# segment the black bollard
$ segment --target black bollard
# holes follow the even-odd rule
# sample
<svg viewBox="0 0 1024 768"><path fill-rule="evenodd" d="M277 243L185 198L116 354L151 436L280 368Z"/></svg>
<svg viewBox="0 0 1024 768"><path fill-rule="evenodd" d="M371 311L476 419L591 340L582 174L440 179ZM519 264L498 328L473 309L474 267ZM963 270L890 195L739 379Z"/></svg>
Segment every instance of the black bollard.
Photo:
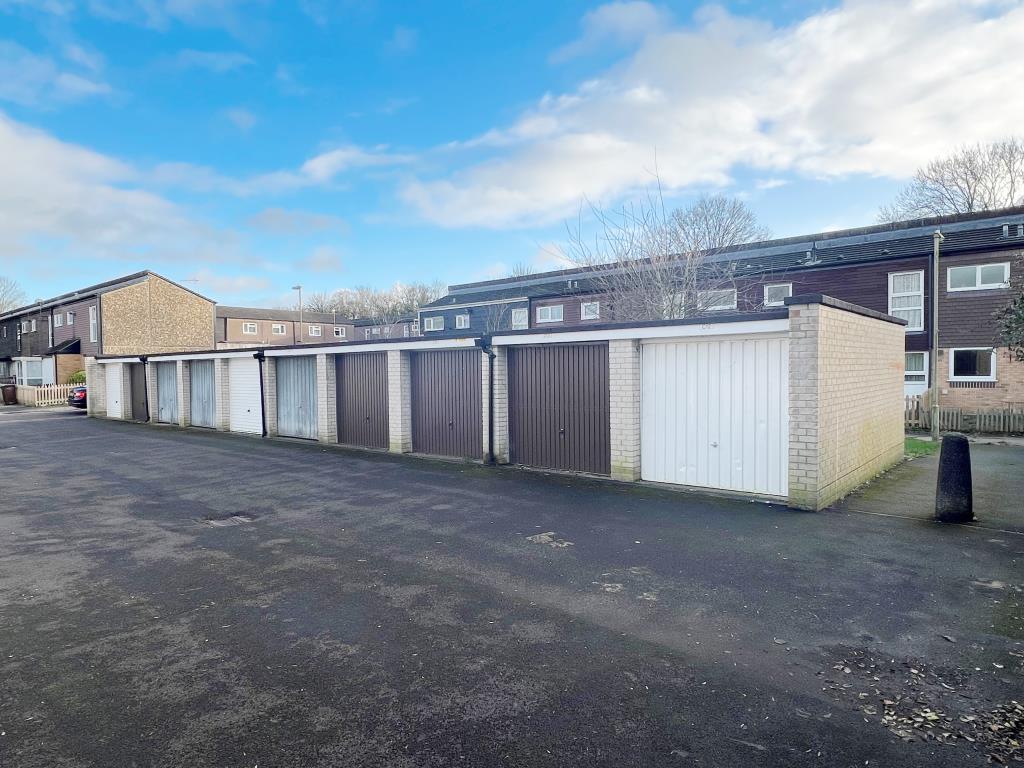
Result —
<svg viewBox="0 0 1024 768"><path fill-rule="evenodd" d="M968 439L962 434L953 433L943 436L939 460L935 509L935 521L949 523L964 523L974 520L970 451Z"/></svg>

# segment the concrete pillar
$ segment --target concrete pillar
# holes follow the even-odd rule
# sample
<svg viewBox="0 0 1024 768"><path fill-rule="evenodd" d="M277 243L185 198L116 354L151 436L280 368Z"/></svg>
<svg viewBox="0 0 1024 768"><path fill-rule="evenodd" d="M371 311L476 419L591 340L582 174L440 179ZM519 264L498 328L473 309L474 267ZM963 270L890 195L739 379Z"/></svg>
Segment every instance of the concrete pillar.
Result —
<svg viewBox="0 0 1024 768"><path fill-rule="evenodd" d="M318 440L324 443L338 443L337 429L336 368L334 355L316 354Z"/></svg>
<svg viewBox="0 0 1024 768"><path fill-rule="evenodd" d="M190 412L191 393L190 382L190 362L179 360L176 367L177 390L178 420L179 426L186 427L191 425Z"/></svg>
<svg viewBox="0 0 1024 768"><path fill-rule="evenodd" d="M789 467L788 473L789 505L795 508L817 510L820 475L819 408L819 352L820 304L790 305L789 348Z"/></svg>
<svg viewBox="0 0 1024 768"><path fill-rule="evenodd" d="M129 421L133 419L132 406L130 371L130 366L126 363L118 364L120 368L119 377L120 396L122 408L122 420Z"/></svg>
<svg viewBox="0 0 1024 768"><path fill-rule="evenodd" d="M215 429L219 431L229 431L230 390L229 385L229 368L228 359L222 358L215 358L214 363L215 416Z"/></svg>
<svg viewBox="0 0 1024 768"><path fill-rule="evenodd" d="M493 431L495 462L505 464L510 462L508 419L508 382L507 347L494 347L493 374L494 433Z"/></svg>
<svg viewBox="0 0 1024 768"><path fill-rule="evenodd" d="M387 355L389 434L389 451L393 453L401 453L412 452L411 416L411 378L410 357L408 352L397 350L388 350Z"/></svg>
<svg viewBox="0 0 1024 768"><path fill-rule="evenodd" d="M610 432L611 454L611 477L618 480L635 481L640 479L640 343L636 340L618 339L609 341Z"/></svg>
<svg viewBox="0 0 1024 768"><path fill-rule="evenodd" d="M263 405L267 436L274 437L278 435L277 412L276 369L276 359L272 357L266 357L263 362L263 388L264 400Z"/></svg>
<svg viewBox="0 0 1024 768"><path fill-rule="evenodd" d="M149 421L154 423L158 421L159 406L157 380L157 370L156 365L153 361L148 361L145 367L146 377L147 399L149 410Z"/></svg>
<svg viewBox="0 0 1024 768"><path fill-rule="evenodd" d="M106 415L105 371L103 366L98 363L94 357L85 357L85 364L87 395L87 415L97 417L101 417Z"/></svg>

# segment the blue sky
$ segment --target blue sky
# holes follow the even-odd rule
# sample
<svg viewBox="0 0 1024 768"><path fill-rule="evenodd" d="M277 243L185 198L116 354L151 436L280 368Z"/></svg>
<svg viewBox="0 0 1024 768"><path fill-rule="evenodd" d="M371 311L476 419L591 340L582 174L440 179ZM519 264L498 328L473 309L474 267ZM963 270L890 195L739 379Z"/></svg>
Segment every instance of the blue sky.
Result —
<svg viewBox="0 0 1024 768"><path fill-rule="evenodd" d="M1004 137L1021 123L1024 58L1019 55L1024 9L1012 0L811 3L521 3L249 2L245 0L0 0L0 273L16 278L33 299L149 267L227 304L281 304L297 281L313 291L414 280L465 281L500 276L514 263L555 268L566 230L584 198L612 208L646 192L655 166L672 204L712 191L742 196L777 236L872 223L879 205L889 200L917 165L960 144Z"/></svg>

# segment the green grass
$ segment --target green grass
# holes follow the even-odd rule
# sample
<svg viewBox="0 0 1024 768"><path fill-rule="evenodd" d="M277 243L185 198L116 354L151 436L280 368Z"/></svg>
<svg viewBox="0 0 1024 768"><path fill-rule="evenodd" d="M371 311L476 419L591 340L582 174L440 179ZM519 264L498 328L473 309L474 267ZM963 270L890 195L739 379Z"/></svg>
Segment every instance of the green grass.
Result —
<svg viewBox="0 0 1024 768"><path fill-rule="evenodd" d="M905 455L912 458L914 457L930 455L939 451L939 443L911 437L905 439Z"/></svg>

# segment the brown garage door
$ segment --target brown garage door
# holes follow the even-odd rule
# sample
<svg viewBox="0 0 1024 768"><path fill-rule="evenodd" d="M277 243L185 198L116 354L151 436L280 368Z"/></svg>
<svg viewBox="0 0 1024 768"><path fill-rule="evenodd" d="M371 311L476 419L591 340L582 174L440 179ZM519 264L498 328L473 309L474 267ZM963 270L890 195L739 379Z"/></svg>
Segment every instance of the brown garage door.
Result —
<svg viewBox="0 0 1024 768"><path fill-rule="evenodd" d="M513 463L554 469L606 474L610 473L610 441L608 355L607 343L510 347L508 352L510 457Z"/></svg>
<svg viewBox="0 0 1024 768"><path fill-rule="evenodd" d="M386 352L336 354L337 394L337 427L339 443L384 449L388 447L388 405Z"/></svg>
<svg viewBox="0 0 1024 768"><path fill-rule="evenodd" d="M411 353L412 432L413 450L422 453L479 459L483 455L482 410L481 352L475 349Z"/></svg>

